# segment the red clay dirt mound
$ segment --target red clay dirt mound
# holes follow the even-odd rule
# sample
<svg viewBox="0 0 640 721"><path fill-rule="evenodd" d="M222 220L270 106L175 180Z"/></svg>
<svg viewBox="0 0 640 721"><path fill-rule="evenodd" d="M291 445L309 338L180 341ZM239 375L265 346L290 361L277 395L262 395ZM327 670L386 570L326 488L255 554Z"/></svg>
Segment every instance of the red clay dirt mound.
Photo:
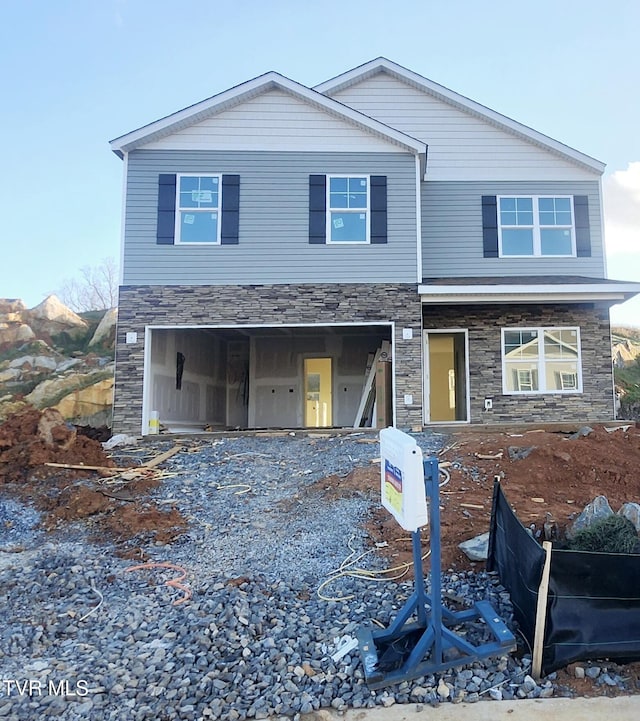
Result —
<svg viewBox="0 0 640 721"><path fill-rule="evenodd" d="M58 411L50 408L41 412L36 409L30 409L10 417L0 427L0 483L8 483L23 482L31 479L36 472L46 476L49 472L46 468L40 469L46 463L89 465L110 467L114 464L105 454L101 444L97 441L78 435L75 428L66 423Z"/></svg>
<svg viewBox="0 0 640 721"><path fill-rule="evenodd" d="M465 570L484 565L471 562L458 548L458 544L489 530L494 476L499 476L507 499L515 509L520 521L542 537L545 522L557 538L564 538L564 530L589 502L599 495L606 495L614 512L626 501L640 502L640 430L634 424L611 430L599 425L586 435L538 430L516 433L469 429L454 432L449 438L449 445L439 454L439 461L449 474L449 480L440 488L442 569ZM373 542L388 544L382 551L394 565L411 560L411 539L386 510L379 508L366 526ZM379 498L380 472L377 463L367 468L359 468L344 477L332 476L322 479L311 487L328 498L366 492ZM428 542L428 527L424 532L426 550Z"/></svg>
<svg viewBox="0 0 640 721"><path fill-rule="evenodd" d="M30 503L46 514L42 525L49 531L70 522L84 520L96 535L103 538L105 534L120 546L121 552L132 553L132 546L150 540L166 542L186 531L187 523L177 510L161 511L147 495L159 482L158 473L152 468L135 468L122 475L105 452L100 442L78 433L76 428L66 423L60 414L53 409L43 410L29 409L7 419L0 427L0 488ZM132 555L140 556L139 548Z"/></svg>

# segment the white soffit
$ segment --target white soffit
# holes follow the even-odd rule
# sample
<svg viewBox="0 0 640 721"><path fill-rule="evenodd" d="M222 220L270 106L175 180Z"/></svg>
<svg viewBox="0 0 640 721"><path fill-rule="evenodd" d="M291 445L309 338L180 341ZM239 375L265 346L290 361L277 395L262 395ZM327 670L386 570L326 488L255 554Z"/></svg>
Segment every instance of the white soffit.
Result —
<svg viewBox="0 0 640 721"><path fill-rule="evenodd" d="M337 76L314 87L315 91L329 96L380 72L385 72L429 94L462 110L479 117L496 126L512 133L601 174L605 171L606 165L602 162L568 146L449 89L385 58L380 57Z"/></svg>
<svg viewBox="0 0 640 721"><path fill-rule="evenodd" d="M110 141L113 152L122 157L125 153L207 119L222 111L236 106L252 98L277 88L359 128L364 131L391 142L397 146L414 154L425 154L425 146L422 142L369 117L364 114L275 72L269 72L200 102Z"/></svg>
<svg viewBox="0 0 640 721"><path fill-rule="evenodd" d="M606 282L602 283L530 285L454 285L418 284L418 292L423 304L465 303L511 303L515 302L532 303L601 301L623 302L640 293L640 283Z"/></svg>

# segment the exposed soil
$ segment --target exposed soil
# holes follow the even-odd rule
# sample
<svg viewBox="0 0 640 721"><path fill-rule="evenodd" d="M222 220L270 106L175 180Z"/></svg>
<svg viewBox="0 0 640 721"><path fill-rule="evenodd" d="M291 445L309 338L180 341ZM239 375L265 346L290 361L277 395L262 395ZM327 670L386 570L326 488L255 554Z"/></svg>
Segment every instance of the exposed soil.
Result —
<svg viewBox="0 0 640 721"><path fill-rule="evenodd" d="M599 425L586 435L534 430L521 433L495 432L469 429L455 432L449 438L449 443L439 456L440 463L450 476L440 489L442 570L467 570L483 564L473 564L458 548L459 543L489 530L494 477L499 477L505 494L520 520L544 541L545 526L555 539L562 539L566 528L588 503L599 495L605 495L615 512L626 501L640 502L640 430L633 424L613 431ZM379 493L381 471L376 463L367 468L357 468L344 477L330 476L317 482L314 487L329 498L354 493ZM389 544L384 551L391 560L401 562L411 560L411 543L409 537L386 510L380 508L367 526L374 542ZM428 528L423 534L428 544Z"/></svg>
<svg viewBox="0 0 640 721"><path fill-rule="evenodd" d="M7 419L0 427L0 487L6 492L31 503L44 514L43 528L53 530L74 521L84 521L96 538L108 538L120 546L119 552L139 558L143 556L139 549L132 549L130 545L154 541L168 542L185 531L188 524L176 509L160 510L148 497L148 492L161 481L155 469L136 468L123 472L118 471L98 440L89 437L85 432L66 423L57 411L29 409Z"/></svg>

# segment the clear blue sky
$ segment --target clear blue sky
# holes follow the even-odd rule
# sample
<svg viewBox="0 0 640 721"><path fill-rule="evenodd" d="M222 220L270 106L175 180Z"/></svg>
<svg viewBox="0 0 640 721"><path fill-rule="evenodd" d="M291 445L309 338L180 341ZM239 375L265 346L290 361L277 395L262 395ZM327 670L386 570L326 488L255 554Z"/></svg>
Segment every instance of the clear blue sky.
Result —
<svg viewBox="0 0 640 721"><path fill-rule="evenodd" d="M640 249L637 238L640 221L640 65L638 46L640 3L636 0L538 0L534 4L509 0L417 0L305 0L213 0L197 3L162 0L0 0L0 127L3 137L0 197L4 215L0 269L0 297L19 297L31 308L85 266L98 265L103 257L120 257L122 162L109 150L109 140L272 69L310 86L381 55L606 163L605 190L609 277L640 282ZM640 299L613 309L612 320L640 325Z"/></svg>

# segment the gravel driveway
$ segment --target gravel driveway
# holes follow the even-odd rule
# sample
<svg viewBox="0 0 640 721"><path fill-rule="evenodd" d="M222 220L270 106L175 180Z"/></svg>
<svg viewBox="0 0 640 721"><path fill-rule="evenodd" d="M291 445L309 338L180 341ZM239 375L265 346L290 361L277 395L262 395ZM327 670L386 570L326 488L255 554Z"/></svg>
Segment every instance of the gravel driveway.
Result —
<svg viewBox="0 0 640 721"><path fill-rule="evenodd" d="M371 618L387 625L412 590L411 584L344 578L330 587L331 595L345 600L322 600L317 589L353 550L356 555L370 548L361 524L378 498L378 489L329 502L315 491L321 478L368 464L379 455L379 446L365 433L344 436L283 435L191 440L163 466L170 474L153 494L157 504L175 505L190 522L189 531L171 544L155 544L145 548L148 563L177 565L135 568L137 561L116 556L111 543L89 543L77 526L47 537L30 523L7 525L0 532L0 548L12 548L0 553L0 670L0 718L21 719L206 719L286 718L320 709L371 708L399 703L432 704L485 699L539 698L561 692L550 678L537 685L529 675L530 657L505 656L377 691L368 690L356 652L335 661L330 658L340 642ZM485 573L461 573L444 577L444 586L450 594L471 601L487 597L505 620L512 620L508 596L496 580ZM439 434L421 434L416 437L426 455L445 443ZM172 447L174 440L159 438L151 446L158 453ZM361 562L378 568L384 562L371 553ZM132 456L133 450L115 450L114 455Z"/></svg>

